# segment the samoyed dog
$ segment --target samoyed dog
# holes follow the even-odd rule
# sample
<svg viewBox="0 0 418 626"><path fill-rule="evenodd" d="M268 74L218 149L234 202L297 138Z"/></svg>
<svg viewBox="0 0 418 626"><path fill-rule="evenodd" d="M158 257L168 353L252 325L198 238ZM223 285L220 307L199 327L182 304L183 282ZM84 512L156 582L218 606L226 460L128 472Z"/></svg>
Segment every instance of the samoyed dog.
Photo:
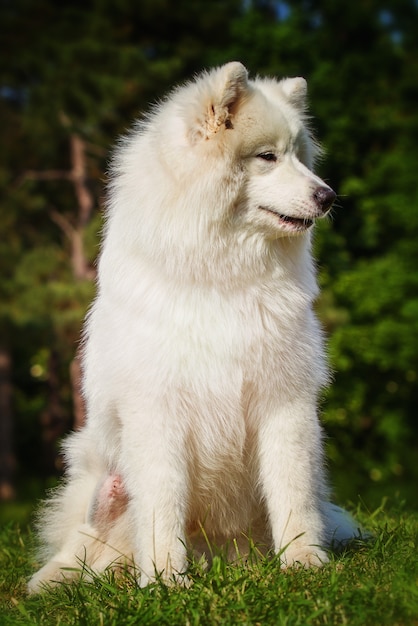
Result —
<svg viewBox="0 0 418 626"><path fill-rule="evenodd" d="M201 75L173 92L123 141L113 161L106 226L98 273L98 294L86 321L84 349L84 390L88 419L84 429L71 435L65 445L67 472L65 484L46 502L39 525L45 565L30 579L29 590L37 593L46 585L75 575L83 568L93 572L134 564L141 586L161 576L165 580L184 580L190 549L205 550L205 544L243 548L246 541L279 554L283 566L319 566L327 561L327 548L356 534L355 526L342 510L331 504L324 469L322 434L317 412L318 395L328 380L321 329L311 308L318 292L311 252L311 234L315 221L328 214L336 193L312 171L319 150L306 123L306 81L300 78L250 80L242 63L232 62Z"/></svg>

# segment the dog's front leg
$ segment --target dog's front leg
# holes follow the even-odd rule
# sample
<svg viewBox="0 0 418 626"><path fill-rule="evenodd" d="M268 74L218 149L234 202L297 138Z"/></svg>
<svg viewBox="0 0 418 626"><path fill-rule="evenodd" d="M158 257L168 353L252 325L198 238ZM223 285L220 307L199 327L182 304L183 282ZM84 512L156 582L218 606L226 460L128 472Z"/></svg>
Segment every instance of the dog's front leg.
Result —
<svg viewBox="0 0 418 626"><path fill-rule="evenodd" d="M316 408L307 402L290 402L273 415L265 416L259 434L259 457L261 482L270 522L275 551L279 553L284 567L299 564L305 566L320 565L328 560L326 554L322 548L324 541L323 501L326 491L323 469L321 429L316 415Z"/></svg>
<svg viewBox="0 0 418 626"><path fill-rule="evenodd" d="M165 422L166 417L159 422L155 415L153 421L142 422L140 428L125 426L122 441L122 469L126 486L130 499L130 507L134 528L135 563L140 572L140 584L143 586L160 577L167 582L175 580L182 582L186 566L185 527L186 508L188 497L188 483L185 451L181 435L177 431L174 420L170 425Z"/></svg>

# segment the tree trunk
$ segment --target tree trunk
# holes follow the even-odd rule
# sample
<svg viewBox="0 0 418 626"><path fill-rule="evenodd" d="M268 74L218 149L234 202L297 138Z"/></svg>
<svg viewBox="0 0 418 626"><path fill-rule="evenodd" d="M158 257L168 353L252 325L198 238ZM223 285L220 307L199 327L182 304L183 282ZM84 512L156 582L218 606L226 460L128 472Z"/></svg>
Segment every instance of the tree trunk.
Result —
<svg viewBox="0 0 418 626"><path fill-rule="evenodd" d="M68 180L73 183L75 196L77 200L76 214L70 218L55 210L50 211L51 218L60 228L69 242L71 251L71 263L74 279L78 281L87 280L94 280L96 275L95 269L90 265L85 252L84 239L86 227L91 219L95 204L93 195L88 184L88 173L85 141L78 135L73 132L70 136L70 148L71 170L65 170L27 171L23 177L38 180ZM78 352L70 366L70 373L73 392L74 426L77 430L84 424L85 416L85 409L81 391L81 380L82 374ZM46 441L50 439L51 423L55 423L49 407L43 415ZM49 444L46 443L46 452L50 453Z"/></svg>
<svg viewBox="0 0 418 626"><path fill-rule="evenodd" d="M71 248L71 259L74 278L77 280L93 280L95 277L95 270L89 264L85 253L84 244L84 231L91 218L94 207L94 198L89 188L85 147L85 143L82 138L75 134L71 134L70 140L71 163L72 167L70 171L65 174L65 178L73 182L75 194L77 199L77 215L76 219L71 221L60 213L56 211L51 211L51 217L62 230L70 242Z"/></svg>

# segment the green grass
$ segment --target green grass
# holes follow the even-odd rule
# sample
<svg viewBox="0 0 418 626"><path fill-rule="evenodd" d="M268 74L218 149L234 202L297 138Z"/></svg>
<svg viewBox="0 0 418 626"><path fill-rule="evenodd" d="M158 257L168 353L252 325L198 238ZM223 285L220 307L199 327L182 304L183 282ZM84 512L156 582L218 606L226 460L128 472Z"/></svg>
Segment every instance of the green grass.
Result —
<svg viewBox="0 0 418 626"><path fill-rule="evenodd" d="M33 597L26 597L24 583L36 565L32 560L33 536L14 522L6 524L0 534L0 626L39 625L127 626L135 624L161 625L249 625L306 626L346 624L350 626L407 626L418 625L418 560L417 555L418 515L397 509L386 512L382 507L372 514L359 511L360 520L374 535L373 540L357 544L319 570L301 570L281 571L276 559L233 565L216 556L210 572L202 572L198 564L192 565L190 577L193 582L189 588L171 587L158 583L140 590L128 574L122 579L115 580L111 574L95 579L91 584L83 581L59 586L52 591Z"/></svg>

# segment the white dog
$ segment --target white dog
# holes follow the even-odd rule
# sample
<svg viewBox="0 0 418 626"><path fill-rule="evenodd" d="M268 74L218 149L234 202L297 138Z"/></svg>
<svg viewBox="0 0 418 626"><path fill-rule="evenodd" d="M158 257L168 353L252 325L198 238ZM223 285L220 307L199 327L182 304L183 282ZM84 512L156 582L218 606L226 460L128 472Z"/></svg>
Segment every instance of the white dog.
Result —
<svg viewBox="0 0 418 626"><path fill-rule="evenodd" d="M40 526L47 563L30 581L29 590L38 592L45 584L73 574L64 568L79 568L82 561L97 573L122 562L135 562L142 585L160 575L165 579L181 578L187 567L187 548L204 538L215 545L242 545L246 538L280 554L283 565L319 565L327 561L326 547L356 534L354 526L341 510L330 504L324 471L321 428L317 416L317 397L327 380L322 334L311 307L318 292L310 245L312 225L329 211L336 193L311 171L318 148L307 129L305 113L306 84L303 78L249 80L244 66L236 61L197 77L195 81L174 91L123 143L114 160L106 229L99 267L98 294L85 326L84 387L88 415L85 429L70 436L66 444L67 482L46 505Z"/></svg>

